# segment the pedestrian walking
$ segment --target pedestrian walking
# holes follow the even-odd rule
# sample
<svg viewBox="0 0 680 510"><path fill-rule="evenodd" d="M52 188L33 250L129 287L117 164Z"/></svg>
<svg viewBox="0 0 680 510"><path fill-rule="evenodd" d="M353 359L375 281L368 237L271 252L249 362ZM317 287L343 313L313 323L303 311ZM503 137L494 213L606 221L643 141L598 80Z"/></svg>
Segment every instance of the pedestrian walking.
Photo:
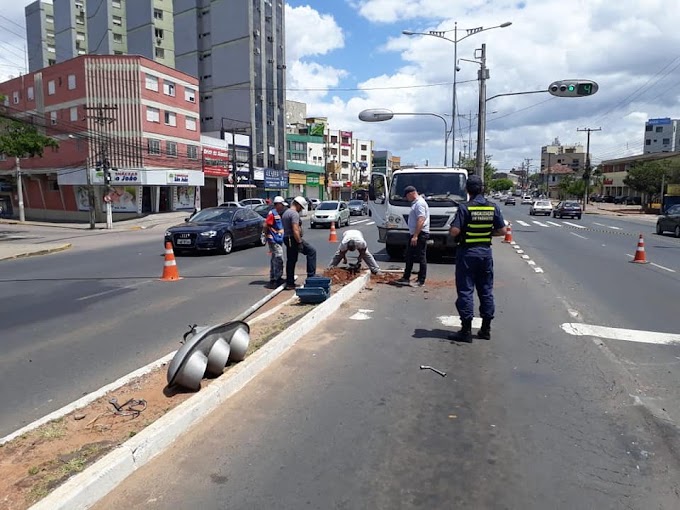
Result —
<svg viewBox="0 0 680 510"><path fill-rule="evenodd" d="M313 277L316 273L316 249L303 239L303 235L302 222L300 218L300 212L308 205L303 196L298 196L293 199L290 208L285 211L282 216L282 220L284 231L284 237L283 241L286 248L286 290L292 290L296 288L295 283L295 267L300 253L306 256L306 261L307 277Z"/></svg>
<svg viewBox="0 0 680 510"><path fill-rule="evenodd" d="M266 236L267 241L270 253L270 279L267 288L274 289L284 283L283 274L283 248L284 230L281 215L284 211L287 204L282 196L276 196L273 200L274 207L268 213L265 220L263 230Z"/></svg>
<svg viewBox="0 0 680 510"><path fill-rule="evenodd" d="M483 184L480 177L473 175L468 178L466 186L470 201L460 204L449 233L459 240L456 262L455 277L457 294L456 307L461 319L461 331L449 334L448 339L471 343L473 338L471 328L474 311L474 292L476 288L480 304L479 310L482 320L482 326L477 334L478 339L491 339L491 322L494 318L495 310L493 291L493 279L494 275L491 245L493 236L505 236L506 226L498 206L486 200L483 194Z"/></svg>
<svg viewBox="0 0 680 510"><path fill-rule="evenodd" d="M425 199L419 195L414 186L407 186L404 190L404 197L411 202L411 208L408 219L408 225L410 238L407 246L405 258L405 266L402 278L395 282L399 285L410 285L416 287L422 287L425 283L427 272L427 261L426 254L429 237L430 219L429 207ZM410 281L413 265L416 260L419 264L419 271L417 277L417 281L412 284Z"/></svg>
<svg viewBox="0 0 680 510"><path fill-rule="evenodd" d="M366 263L372 274L376 274L380 273L380 268L368 248L362 233L358 230L348 230L343 233L343 237L331 262L329 268L335 267L339 264L341 260L347 263L346 255L348 251L353 252L358 250L358 264L360 265L363 260Z"/></svg>

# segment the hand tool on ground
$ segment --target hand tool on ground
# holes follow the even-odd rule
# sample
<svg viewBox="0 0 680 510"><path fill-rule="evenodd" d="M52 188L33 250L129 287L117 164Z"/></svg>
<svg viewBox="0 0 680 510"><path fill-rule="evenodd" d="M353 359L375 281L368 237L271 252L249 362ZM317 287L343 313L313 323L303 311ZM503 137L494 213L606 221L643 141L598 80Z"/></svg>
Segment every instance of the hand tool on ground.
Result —
<svg viewBox="0 0 680 510"><path fill-rule="evenodd" d="M422 365L420 367L421 370L430 370L438 374L443 377L446 377L446 373L437 369L433 368L432 366Z"/></svg>

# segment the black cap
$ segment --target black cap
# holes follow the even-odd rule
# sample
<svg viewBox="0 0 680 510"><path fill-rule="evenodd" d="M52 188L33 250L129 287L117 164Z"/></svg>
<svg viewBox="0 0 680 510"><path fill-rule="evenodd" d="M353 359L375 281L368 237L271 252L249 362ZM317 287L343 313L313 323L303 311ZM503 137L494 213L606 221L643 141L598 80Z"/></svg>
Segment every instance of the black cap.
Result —
<svg viewBox="0 0 680 510"><path fill-rule="evenodd" d="M417 189L413 186L409 185L410 186L406 186L404 190L404 196L411 192L415 192L416 190Z"/></svg>

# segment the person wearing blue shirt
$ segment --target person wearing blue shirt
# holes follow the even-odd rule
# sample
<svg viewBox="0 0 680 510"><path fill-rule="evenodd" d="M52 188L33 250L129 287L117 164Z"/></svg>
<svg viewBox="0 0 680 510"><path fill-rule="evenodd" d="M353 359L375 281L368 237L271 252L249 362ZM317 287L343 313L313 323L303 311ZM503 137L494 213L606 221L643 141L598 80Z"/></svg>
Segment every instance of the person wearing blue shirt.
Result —
<svg viewBox="0 0 680 510"><path fill-rule="evenodd" d="M483 183L479 176L473 175L468 178L466 187L470 200L466 203L460 204L456 215L451 225L450 234L460 241L457 250L455 278L457 291L456 307L461 319L461 331L449 334L449 339L470 343L473 341L471 327L474 314L474 291L476 287L480 305L479 309L483 324L476 337L487 340L491 338L491 322L494 317L495 309L493 293L493 262L491 246L492 237L505 235L506 229L505 222L499 209L496 205L486 200L483 194Z"/></svg>

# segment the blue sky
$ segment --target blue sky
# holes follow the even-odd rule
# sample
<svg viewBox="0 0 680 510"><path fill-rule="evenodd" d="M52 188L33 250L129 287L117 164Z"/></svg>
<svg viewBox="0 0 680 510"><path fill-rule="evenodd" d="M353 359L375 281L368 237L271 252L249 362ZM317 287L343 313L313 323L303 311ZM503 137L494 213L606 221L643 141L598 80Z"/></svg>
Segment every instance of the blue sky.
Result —
<svg viewBox="0 0 680 510"><path fill-rule="evenodd" d="M510 20L513 25L476 34L458 44L458 58L473 59L474 50L485 42L490 75L487 95L546 88L554 79L587 78L597 81L601 88L595 96L581 99L563 99L544 94L498 98L489 103L486 151L499 169L508 170L530 157L535 171L541 148L557 137L563 144L586 143L585 134L576 131L581 127L603 128L591 137L591 151L595 161L641 152L645 119L657 117L680 117L680 10L666 0L524 0L313 0L293 0L286 3L287 97L308 103L308 115L328 117L332 128L352 130L358 138L373 139L377 148L390 150L405 162L439 164L443 162L443 122L432 116L401 116L384 123L362 123L356 118L361 109L383 107L398 112L429 112L445 116L450 124L453 72L453 44L433 37L408 37L400 34L405 29L420 31L452 29L457 20L459 28L491 27ZM26 2L0 0L0 48L0 79L20 72L23 61L17 48L23 48L23 12ZM460 61L457 97L459 115L456 125L456 151L463 151L471 137L473 153L476 145L477 65ZM468 138L468 112L472 111L472 133Z"/></svg>

